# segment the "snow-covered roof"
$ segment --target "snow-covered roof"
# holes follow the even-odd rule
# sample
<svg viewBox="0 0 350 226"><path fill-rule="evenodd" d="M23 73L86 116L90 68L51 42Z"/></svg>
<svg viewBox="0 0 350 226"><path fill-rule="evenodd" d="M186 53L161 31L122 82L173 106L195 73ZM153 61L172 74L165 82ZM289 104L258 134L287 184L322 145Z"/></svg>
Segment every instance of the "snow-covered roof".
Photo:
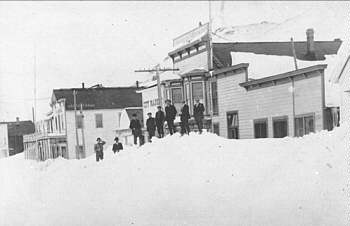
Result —
<svg viewBox="0 0 350 226"><path fill-rule="evenodd" d="M294 58L289 56L278 56L258 54L248 53L235 52L231 52L232 62L233 65L244 63L249 63L248 72L248 77L252 79L258 79L269 76L277 74L281 74L287 72L295 70ZM326 106L339 106L340 101L338 95L338 87L332 84L328 81L333 71L336 66L336 55L325 55L326 59L322 61L305 61L297 60L298 69L304 68L320 64L327 64L327 68L325 70L325 76Z"/></svg>
<svg viewBox="0 0 350 226"><path fill-rule="evenodd" d="M214 30L213 41L216 42L255 42L288 41L292 36L295 41L304 41L306 36L305 31L309 28L313 28L315 31L315 40L332 40L336 38L344 39L346 37L347 29L343 29L348 26L349 17L349 13L344 10L339 10L338 6L334 6L335 8L329 4L329 7L318 7L317 10L306 10L299 15L281 22L283 23L264 22L246 25L220 27Z"/></svg>

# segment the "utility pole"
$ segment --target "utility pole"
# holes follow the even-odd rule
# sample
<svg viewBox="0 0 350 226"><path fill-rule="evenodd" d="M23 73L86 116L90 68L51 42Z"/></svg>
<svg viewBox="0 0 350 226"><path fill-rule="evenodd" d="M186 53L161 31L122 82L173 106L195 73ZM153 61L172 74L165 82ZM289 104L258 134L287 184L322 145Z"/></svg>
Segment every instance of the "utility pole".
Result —
<svg viewBox="0 0 350 226"><path fill-rule="evenodd" d="M210 75L212 79L212 71L214 70L213 55L212 35L212 24L211 5L211 0L209 0L209 20L208 29L208 33L209 45L208 43L209 51L208 70L210 74ZM213 131L213 107L212 88L212 80L209 85L209 95L211 106L210 111L211 123L210 128L211 126L211 131ZM222 7L223 9L223 4Z"/></svg>
<svg viewBox="0 0 350 226"><path fill-rule="evenodd" d="M293 55L295 67L295 70L298 70L297 61L295 49L293 38L291 36L291 42Z"/></svg>
<svg viewBox="0 0 350 226"><path fill-rule="evenodd" d="M38 139L37 140L38 132L36 127L37 113L37 76L36 63L37 65L36 58L36 44L34 41L34 64L33 68L34 76L34 109L33 120L35 131L34 130L35 138L35 154L36 160L39 160L39 156Z"/></svg>
<svg viewBox="0 0 350 226"><path fill-rule="evenodd" d="M158 64L155 69L147 69L135 70L135 72L156 72L157 84L158 91L158 95L159 105L163 106L162 105L162 98L161 91L160 76L160 72L171 71L179 71L179 69L167 68L160 68L160 67Z"/></svg>
<svg viewBox="0 0 350 226"><path fill-rule="evenodd" d="M86 157L85 144L84 129L84 121L83 108L83 104L81 103L80 107L80 111L82 122L82 129L81 127L82 133L82 142L83 148L82 152L83 150L83 156L81 157L85 158Z"/></svg>
<svg viewBox="0 0 350 226"><path fill-rule="evenodd" d="M75 144L76 152L76 158L79 159L80 159L79 154L79 140L78 135L77 120L77 108L76 97L77 91L75 90L73 90L74 106L75 123L75 127L76 139L76 146Z"/></svg>
<svg viewBox="0 0 350 226"><path fill-rule="evenodd" d="M293 115L293 120L295 120L295 88L294 79L295 78L291 77L292 89L292 103L293 109L292 107ZM291 38L291 42L293 55L295 67L295 70L298 70L296 54L295 49L293 38L292 36ZM295 127L294 129L294 134L295 132ZM294 135L295 137L295 134Z"/></svg>

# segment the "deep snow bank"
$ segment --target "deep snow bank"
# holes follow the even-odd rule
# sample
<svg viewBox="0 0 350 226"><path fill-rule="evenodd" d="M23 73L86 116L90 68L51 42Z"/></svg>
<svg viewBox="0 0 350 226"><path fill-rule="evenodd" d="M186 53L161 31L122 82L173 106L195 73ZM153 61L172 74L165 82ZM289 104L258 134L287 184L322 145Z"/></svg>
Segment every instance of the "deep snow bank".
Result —
<svg viewBox="0 0 350 226"><path fill-rule="evenodd" d="M110 150L105 150L105 161L96 164L93 156L81 161L58 159L39 163L24 160L22 155L0 160L0 225L260 225L318 225L347 225L346 213L347 153L345 149L346 131L345 127L332 132L323 132L299 138L245 140L229 140L210 134L183 136L176 135L155 141L140 148L128 148L118 155L114 155Z"/></svg>

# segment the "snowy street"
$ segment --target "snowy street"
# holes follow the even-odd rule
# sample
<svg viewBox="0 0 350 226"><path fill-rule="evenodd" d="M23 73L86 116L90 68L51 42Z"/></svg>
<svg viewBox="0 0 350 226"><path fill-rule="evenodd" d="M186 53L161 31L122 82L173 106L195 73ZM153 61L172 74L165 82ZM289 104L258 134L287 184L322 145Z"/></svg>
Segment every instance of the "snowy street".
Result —
<svg viewBox="0 0 350 226"><path fill-rule="evenodd" d="M95 163L95 155L83 160L72 160L58 159L39 162L24 160L23 153L12 157L0 160L0 225L36 225L209 225L264 225L268 226L289 225L328 225L346 225L346 203L347 154L345 148L346 131L345 126L334 131L308 135L302 138L265 139L247 140L230 140L207 133L202 135L192 134L180 138L179 134L149 143L139 148L127 147L121 153L114 155L109 146L105 151L105 159L101 162Z"/></svg>

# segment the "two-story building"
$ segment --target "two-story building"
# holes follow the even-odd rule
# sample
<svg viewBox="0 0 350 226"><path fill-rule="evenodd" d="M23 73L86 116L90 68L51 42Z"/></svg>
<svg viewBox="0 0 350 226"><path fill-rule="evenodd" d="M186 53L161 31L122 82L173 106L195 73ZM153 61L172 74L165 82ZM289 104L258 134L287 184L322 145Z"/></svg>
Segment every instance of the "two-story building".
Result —
<svg viewBox="0 0 350 226"><path fill-rule="evenodd" d="M329 94L325 80L334 65L333 59L342 43L338 38L332 41L315 41L313 29L307 29L305 41L287 42L211 42L208 35L208 25L205 24L173 40L174 48L167 55L172 59L174 68L178 68L180 72L172 73L175 79L162 79L162 98L169 99L176 103L187 100L192 114L194 99L199 98L206 108L205 117L206 127L216 133L229 138L246 138L298 136L324 129L331 129L334 124L331 112L333 110L327 106ZM156 83L151 86L147 86L141 91L144 105L152 98L157 100Z"/></svg>
<svg viewBox="0 0 350 226"><path fill-rule="evenodd" d="M23 152L24 148L23 143L23 137L27 134L33 133L34 131L34 127L35 127L33 122L29 120L20 120L17 116L16 121L6 122L0 122L0 158L2 157L6 157L17 154Z"/></svg>
<svg viewBox="0 0 350 226"><path fill-rule="evenodd" d="M54 89L53 92L50 105L52 110L48 115L47 119L37 123L37 132L27 139L28 153L29 158L34 158L42 160L59 156L70 159L77 159L84 158L94 153L94 145L98 136L107 142L106 147L113 144L116 135L115 131L123 124L121 121L123 113L127 107L141 107L141 94L136 93L137 87L103 87L99 85L89 88L85 88L84 85L80 88L60 89ZM142 114L139 115L141 120Z"/></svg>

